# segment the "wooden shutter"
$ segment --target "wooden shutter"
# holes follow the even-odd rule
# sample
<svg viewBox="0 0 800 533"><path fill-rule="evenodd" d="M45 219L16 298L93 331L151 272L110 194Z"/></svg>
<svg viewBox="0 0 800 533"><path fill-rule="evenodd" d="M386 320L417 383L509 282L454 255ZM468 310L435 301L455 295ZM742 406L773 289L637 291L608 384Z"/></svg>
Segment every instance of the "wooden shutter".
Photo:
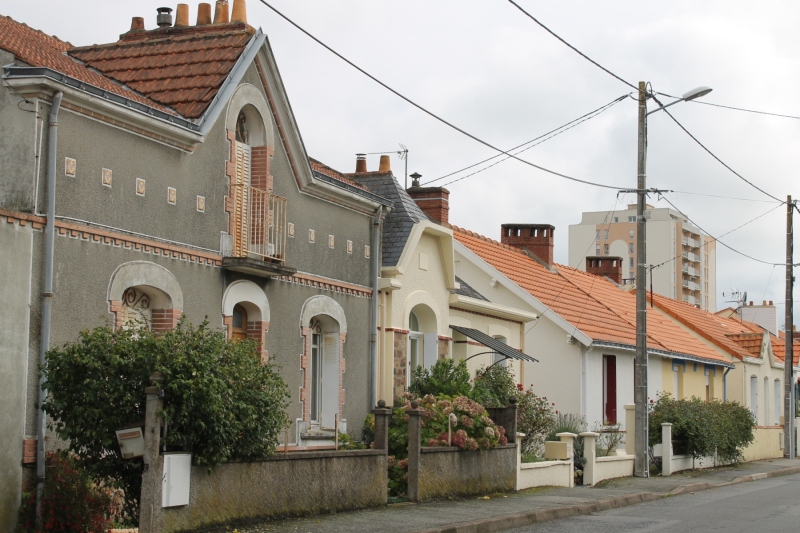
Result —
<svg viewBox="0 0 800 533"><path fill-rule="evenodd" d="M251 170L251 147L243 143L235 142L236 172L233 194L235 210L235 230L233 238L233 255L238 257L247 256L248 251L249 237L248 209L249 205L249 190Z"/></svg>

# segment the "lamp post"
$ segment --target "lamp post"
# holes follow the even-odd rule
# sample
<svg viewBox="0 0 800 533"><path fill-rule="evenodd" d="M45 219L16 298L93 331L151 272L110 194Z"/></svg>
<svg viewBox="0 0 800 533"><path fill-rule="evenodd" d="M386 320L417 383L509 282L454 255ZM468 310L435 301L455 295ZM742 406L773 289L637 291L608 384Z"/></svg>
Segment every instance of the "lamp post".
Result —
<svg viewBox="0 0 800 533"><path fill-rule="evenodd" d="M713 89L706 87L699 87L686 93L679 99L666 105L662 105L648 114L646 105L647 95L646 82L639 82L638 133L637 184L637 243L636 300L636 343L634 396L635 410L635 452L634 475L638 477L649 477L648 440L647 370L648 364L647 345L646 310L646 225L644 215L646 199L646 160L647 138L647 115L683 101L688 101L707 95Z"/></svg>

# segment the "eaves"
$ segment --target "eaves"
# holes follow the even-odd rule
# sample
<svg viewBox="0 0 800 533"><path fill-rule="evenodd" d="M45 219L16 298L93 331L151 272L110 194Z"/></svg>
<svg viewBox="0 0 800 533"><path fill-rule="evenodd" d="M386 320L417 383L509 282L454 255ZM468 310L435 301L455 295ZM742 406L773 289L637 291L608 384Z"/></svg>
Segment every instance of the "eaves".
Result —
<svg viewBox="0 0 800 533"><path fill-rule="evenodd" d="M654 355L670 359L677 359L697 362L707 364L711 364L728 368L736 368L733 363L705 358L694 355L652 348L648 348L646 352L650 355ZM607 341L593 341L590 347L595 348L609 348L619 350L636 353L636 347L632 345Z"/></svg>

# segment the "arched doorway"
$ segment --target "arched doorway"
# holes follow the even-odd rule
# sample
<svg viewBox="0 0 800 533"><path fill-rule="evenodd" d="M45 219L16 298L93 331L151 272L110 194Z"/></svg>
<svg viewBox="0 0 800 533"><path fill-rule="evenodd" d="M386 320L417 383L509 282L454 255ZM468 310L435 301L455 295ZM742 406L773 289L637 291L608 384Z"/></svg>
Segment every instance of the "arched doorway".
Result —
<svg viewBox="0 0 800 533"><path fill-rule="evenodd" d="M436 317L433 311L426 304L418 304L411 309L408 318L408 331L406 377L406 387L410 384L415 370L419 367L428 369L435 364L438 358L438 338Z"/></svg>
<svg viewBox="0 0 800 533"><path fill-rule="evenodd" d="M233 309L231 328L231 338L237 340L242 340L247 338L248 328L248 316L247 311L241 304L236 304Z"/></svg>

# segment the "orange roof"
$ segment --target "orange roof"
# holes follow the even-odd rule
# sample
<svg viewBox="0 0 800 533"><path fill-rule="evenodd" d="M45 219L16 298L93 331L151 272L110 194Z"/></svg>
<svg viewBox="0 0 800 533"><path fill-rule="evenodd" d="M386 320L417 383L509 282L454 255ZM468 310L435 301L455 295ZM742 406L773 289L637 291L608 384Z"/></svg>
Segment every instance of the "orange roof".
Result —
<svg viewBox="0 0 800 533"><path fill-rule="evenodd" d="M0 48L12 53L20 61L28 65L36 67L45 67L126 98L164 111L168 111L155 102L111 80L70 58L66 53L72 46L70 43L62 41L56 37L47 35L9 17L0 15Z"/></svg>
<svg viewBox="0 0 800 533"><path fill-rule="evenodd" d="M173 108L184 117L192 119L202 116L228 76L239 57L252 37L254 30L242 22L204 27L172 28L144 31L135 31L123 34L119 42L71 49L67 52L88 66L166 106Z"/></svg>
<svg viewBox="0 0 800 533"><path fill-rule="evenodd" d="M783 362L785 361L785 352L786 344L784 332L779 332L779 336L776 336L770 333L770 338L772 345L773 354L775 357L776 361ZM793 354L794 366L798 366L800 363L800 339L793 337Z"/></svg>
<svg viewBox="0 0 800 533"><path fill-rule="evenodd" d="M343 174L313 158L309 158L309 160L312 170L324 175L365 191L369 190L361 184L351 179Z"/></svg>
<svg viewBox="0 0 800 533"><path fill-rule="evenodd" d="M761 351L764 332L759 333L750 333L728 334L726 336L735 342L744 349L749 352L752 357L761 358Z"/></svg>
<svg viewBox="0 0 800 533"><path fill-rule="evenodd" d="M622 290L607 280L566 266L554 265L555 269L550 270L520 250L457 227L453 226L454 236L457 240L579 330L596 341L636 346L635 311L635 296ZM648 313L648 348L693 356L715 362L728 362L724 357L673 322L654 313Z"/></svg>

